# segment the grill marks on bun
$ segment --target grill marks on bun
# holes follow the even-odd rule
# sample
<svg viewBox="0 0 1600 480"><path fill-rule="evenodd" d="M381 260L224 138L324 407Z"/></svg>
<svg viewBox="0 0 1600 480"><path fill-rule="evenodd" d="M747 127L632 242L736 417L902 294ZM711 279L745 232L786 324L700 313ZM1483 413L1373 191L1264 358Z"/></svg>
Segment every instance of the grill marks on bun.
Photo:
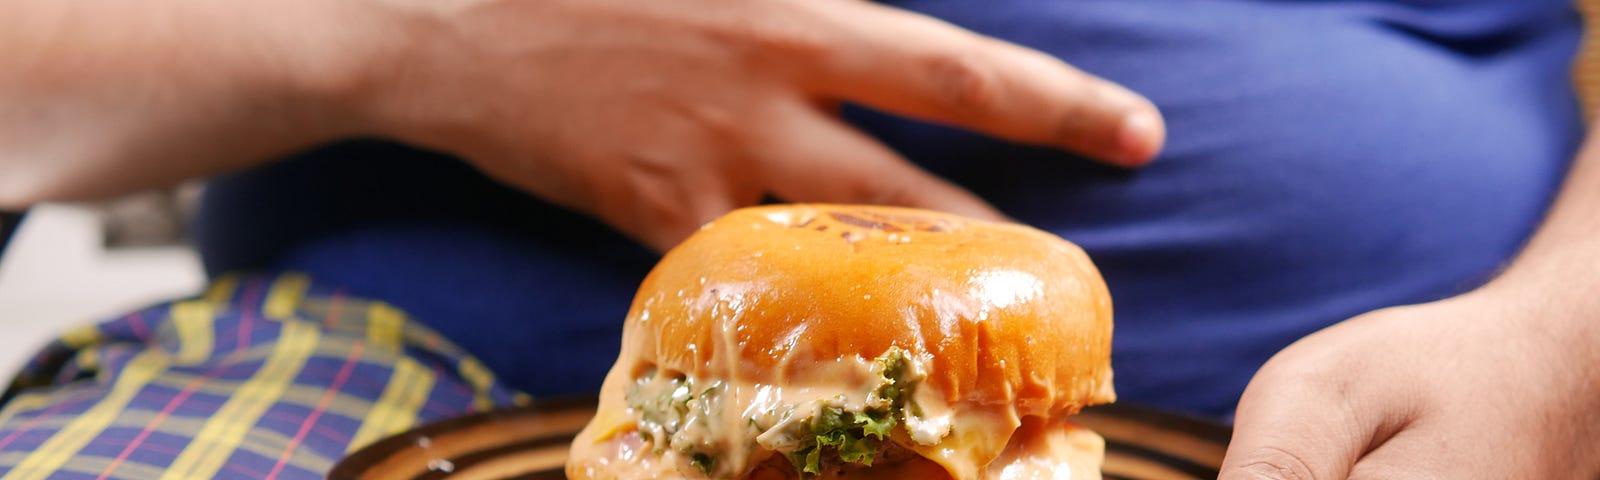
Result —
<svg viewBox="0 0 1600 480"><path fill-rule="evenodd" d="M889 234L916 232L929 233L952 233L961 227L962 221L953 217L935 217L913 213L900 212L890 213L878 209L838 207L828 210L800 211L798 216L791 212L774 212L766 218L780 225L798 229L807 229L818 233L835 235L848 244L854 244L867 238L872 232L883 232ZM910 236L889 235L888 241L892 243L905 243L910 241ZM820 217L826 221L818 221Z"/></svg>

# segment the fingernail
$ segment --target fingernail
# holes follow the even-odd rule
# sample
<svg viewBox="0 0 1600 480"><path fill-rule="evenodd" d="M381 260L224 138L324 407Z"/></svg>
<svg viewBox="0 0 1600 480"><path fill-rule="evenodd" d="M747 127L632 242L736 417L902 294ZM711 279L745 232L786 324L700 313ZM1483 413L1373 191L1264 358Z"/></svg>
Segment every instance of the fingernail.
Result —
<svg viewBox="0 0 1600 480"><path fill-rule="evenodd" d="M1123 164L1131 166L1138 166L1146 163L1154 157L1161 142L1160 121L1154 114L1147 112L1136 112L1125 117L1118 131L1117 138L1118 155Z"/></svg>

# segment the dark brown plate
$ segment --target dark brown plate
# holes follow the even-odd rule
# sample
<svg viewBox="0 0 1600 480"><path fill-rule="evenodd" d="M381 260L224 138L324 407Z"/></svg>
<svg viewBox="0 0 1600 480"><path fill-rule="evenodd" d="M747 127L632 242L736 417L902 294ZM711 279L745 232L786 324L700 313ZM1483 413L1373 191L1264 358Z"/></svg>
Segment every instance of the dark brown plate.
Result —
<svg viewBox="0 0 1600 480"><path fill-rule="evenodd" d="M503 409L435 422L388 438L360 450L338 463L330 474L330 479L341 480L435 479L565 479L563 470L568 444L593 414L593 397L536 402L528 406ZM1109 479L1177 479L1216 478L1231 430L1221 424L1135 406L1113 405L1091 408L1074 417L1075 422L1095 430L1107 439L1107 455L1103 473Z"/></svg>

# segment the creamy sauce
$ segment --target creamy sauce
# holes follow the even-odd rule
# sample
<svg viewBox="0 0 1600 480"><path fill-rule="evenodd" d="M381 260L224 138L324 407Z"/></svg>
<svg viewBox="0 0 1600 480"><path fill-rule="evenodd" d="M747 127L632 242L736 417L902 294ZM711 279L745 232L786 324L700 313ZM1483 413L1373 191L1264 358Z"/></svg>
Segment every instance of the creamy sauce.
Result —
<svg viewBox="0 0 1600 480"><path fill-rule="evenodd" d="M1100 480L1104 451L1104 440L1094 432L1060 421L1047 423L1030 419L1014 433L999 457L981 469L975 480ZM576 479L708 478L696 469L681 469L666 458L652 453L637 432L627 432L581 450L575 445L574 458L582 457L582 461L573 464L585 466L577 471L569 469L569 475ZM897 464L816 476L815 480L875 479L880 480L945 480L960 478L938 463L923 458ZM793 480L793 472L773 472L769 470L741 478L756 480ZM758 464L767 457L762 456L752 462Z"/></svg>
<svg viewBox="0 0 1600 480"><path fill-rule="evenodd" d="M668 474L681 478L736 478L773 453L798 449L800 425L829 407L851 412L887 407L889 401L875 394L884 384L884 368L877 360L858 357L817 364L818 378L834 379L825 383L799 383L781 387L734 379L715 382L696 382L683 373L656 372L654 366L642 363L629 369L617 368L609 375L596 420L580 435L573 448L573 466L584 470L585 478L635 478L602 468L616 461L598 461L594 458L620 455L656 457L645 471L631 469L631 474ZM906 410L905 424L948 424L952 415L935 394L929 404ZM604 443L620 434L637 437L640 445L626 449L591 447L590 443ZM925 371L926 358L907 357L908 377ZM703 471L694 458L694 452L715 453L708 472ZM694 391L715 385L718 394L696 396ZM640 372L637 377L619 382L618 371ZM911 416L912 410L933 416L931 421Z"/></svg>
<svg viewBox="0 0 1600 480"><path fill-rule="evenodd" d="M617 409L601 413L574 445L570 474L576 478L615 479L646 478L740 478L776 452L793 451L800 447L801 423L819 415L826 407L854 411L883 406L886 400L873 395L883 384L883 366L873 359L856 358L818 365L841 382L780 387L735 380L710 382L690 381L685 374L658 372L646 364L625 371L641 372L618 394L608 387L601 409ZM908 393L902 426L892 438L936 464L948 477L961 480L1049 480L1097 478L1102 441L1094 433L1059 422L1049 425L1033 417L1018 419L1011 409L970 408L960 414L937 393L913 390ZM886 469L873 469L874 474L893 478L893 471L923 472L927 467L904 465ZM907 358L908 376L920 375L927 359ZM695 395L695 390L716 390L716 394Z"/></svg>
<svg viewBox="0 0 1600 480"><path fill-rule="evenodd" d="M686 463L711 478L735 478L771 452L789 453L805 448L812 421L829 412L889 411L900 398L885 398L879 393L888 385L905 384L904 397L913 397L910 387L920 380L922 359L907 358L902 352L896 354L904 370L899 381L890 381L883 359L848 359L824 364L838 381L824 384L779 386L733 381L701 381L683 373L663 372L648 366L628 387L626 394L627 413L644 447L681 471ZM926 419L910 413L949 410L936 404L926 408L908 408L896 423L917 427L929 444L937 443L949 429L951 415L946 413Z"/></svg>

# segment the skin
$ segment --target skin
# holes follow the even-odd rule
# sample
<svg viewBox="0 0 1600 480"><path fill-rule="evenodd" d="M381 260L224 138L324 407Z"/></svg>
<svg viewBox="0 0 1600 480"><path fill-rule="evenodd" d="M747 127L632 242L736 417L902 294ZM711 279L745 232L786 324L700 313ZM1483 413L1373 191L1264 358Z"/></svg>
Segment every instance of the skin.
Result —
<svg viewBox="0 0 1600 480"><path fill-rule="evenodd" d="M984 38L931 19L855 0L282 0L271 2L60 0L0 2L0 209L17 209L41 201L101 197L254 166L302 149L350 136L383 136L455 154L502 181L603 220L653 248L666 249L707 219L770 194L787 200L895 204L994 218L1000 215L969 193L914 167L877 142L839 122L830 109L843 100L959 126L1020 142L1066 148L1121 166L1140 166L1158 151L1165 132L1155 108L1137 95L1036 52ZM1599 327L1600 237L1600 151L1590 147L1580 158L1547 224L1502 276L1471 294L1428 304L1381 310L1339 324L1290 346L1261 370L1242 399L1224 478L1594 478L1600 471L1600 377Z"/></svg>
<svg viewBox="0 0 1600 480"><path fill-rule="evenodd" d="M993 219L1001 216L976 196L921 170L836 117L831 106L846 101L963 127L1016 141L1072 149L1118 165L1139 166L1157 153L1165 133L1158 112L1145 98L1037 52L979 36L930 18L856 0L540 0L292 0L242 3L175 0L137 5L112 0L0 1L0 42L8 52L0 62L0 209L42 201L103 196L256 165L299 149L351 136L381 136L455 154L496 178L562 205L591 214L650 246L664 251L705 221L770 194L788 201L871 203L931 208Z"/></svg>
<svg viewBox="0 0 1600 480"><path fill-rule="evenodd" d="M1235 430L1221 480L1272 479L1600 479L1600 356L1600 218L1600 145L1592 139L1579 155L1547 220L1524 250L1499 277L1469 294L1430 303L1379 310L1350 319L1300 340L1275 356L1253 378L1238 407Z"/></svg>

